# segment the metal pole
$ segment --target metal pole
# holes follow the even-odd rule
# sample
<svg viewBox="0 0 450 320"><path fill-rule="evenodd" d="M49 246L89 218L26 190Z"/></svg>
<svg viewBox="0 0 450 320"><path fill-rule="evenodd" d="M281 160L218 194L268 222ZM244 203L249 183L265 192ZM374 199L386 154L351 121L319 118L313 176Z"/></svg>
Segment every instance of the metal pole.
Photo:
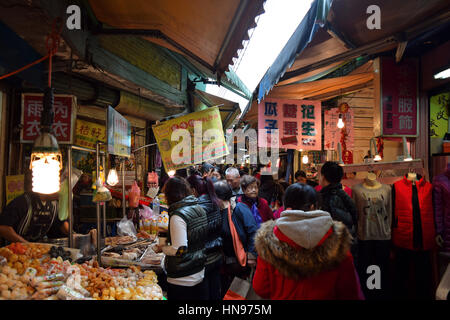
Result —
<svg viewBox="0 0 450 320"><path fill-rule="evenodd" d="M123 217L127 216L126 215L126 206L125 189L125 158L123 158L122 161L122 197L122 205Z"/></svg>
<svg viewBox="0 0 450 320"><path fill-rule="evenodd" d="M100 204L98 201L96 204L97 228L97 260L100 267L101 265L101 233L100 229L101 225L100 219L101 221L100 214ZM96 146L96 182L98 178L99 180L99 144L97 141Z"/></svg>
<svg viewBox="0 0 450 320"><path fill-rule="evenodd" d="M103 205L103 238L106 238L106 200ZM106 157L104 153L102 156L102 163L103 169L106 175Z"/></svg>
<svg viewBox="0 0 450 320"><path fill-rule="evenodd" d="M69 222L69 248L73 248L74 246L73 231L73 208L72 187L71 179L72 175L72 146L69 146L67 152L68 150L68 204L68 208L69 214L68 218Z"/></svg>

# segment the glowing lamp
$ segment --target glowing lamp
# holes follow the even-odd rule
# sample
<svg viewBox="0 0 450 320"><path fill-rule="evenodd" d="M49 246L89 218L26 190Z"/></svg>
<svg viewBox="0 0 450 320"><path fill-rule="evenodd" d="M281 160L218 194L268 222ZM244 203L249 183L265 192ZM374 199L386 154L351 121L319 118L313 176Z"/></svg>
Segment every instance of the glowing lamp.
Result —
<svg viewBox="0 0 450 320"><path fill-rule="evenodd" d="M175 175L176 171L175 170L171 170L167 172L167 173L169 177L173 177Z"/></svg>
<svg viewBox="0 0 450 320"><path fill-rule="evenodd" d="M304 164L308 164L309 160L309 159L308 155L304 155L302 158L302 163Z"/></svg>
<svg viewBox="0 0 450 320"><path fill-rule="evenodd" d="M35 141L31 156L30 168L32 171L32 191L37 193L46 194L52 194L58 192L60 189L60 171L62 168L62 157L56 138L48 132L42 132L40 136Z"/></svg>
<svg viewBox="0 0 450 320"><path fill-rule="evenodd" d="M117 185L119 182L119 180L117 172L114 168L112 170L111 168L108 174L107 181L107 183L108 185L113 186Z"/></svg>
<svg viewBox="0 0 450 320"><path fill-rule="evenodd" d="M339 114L339 119L337 125L338 128L340 129L344 128L345 124L342 118L342 114Z"/></svg>

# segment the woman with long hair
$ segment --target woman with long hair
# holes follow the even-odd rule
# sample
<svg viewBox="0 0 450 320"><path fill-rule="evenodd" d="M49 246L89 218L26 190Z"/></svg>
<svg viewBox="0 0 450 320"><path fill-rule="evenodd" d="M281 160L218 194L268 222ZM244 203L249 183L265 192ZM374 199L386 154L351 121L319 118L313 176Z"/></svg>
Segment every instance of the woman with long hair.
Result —
<svg viewBox="0 0 450 320"><path fill-rule="evenodd" d="M205 281L208 288L209 296L209 300L221 300L220 291L221 293L221 286L220 271L222 263L222 240L221 236L222 226L222 216L220 210L219 203L211 178L204 176L202 177L196 174L191 174L187 180L198 200L198 204L205 210L207 218L207 226L208 232L206 244L206 251L207 259L205 267Z"/></svg>
<svg viewBox="0 0 450 320"><path fill-rule="evenodd" d="M189 299L208 300L207 284L204 280L206 259L207 259L205 246L208 235L207 229L208 223L205 211L198 203L197 199L193 194L188 184L184 178L174 176L169 179L164 186L163 190L169 207L169 231L166 245L162 246L162 250L166 255L164 263L164 267L167 274L168 290L168 300L184 300Z"/></svg>

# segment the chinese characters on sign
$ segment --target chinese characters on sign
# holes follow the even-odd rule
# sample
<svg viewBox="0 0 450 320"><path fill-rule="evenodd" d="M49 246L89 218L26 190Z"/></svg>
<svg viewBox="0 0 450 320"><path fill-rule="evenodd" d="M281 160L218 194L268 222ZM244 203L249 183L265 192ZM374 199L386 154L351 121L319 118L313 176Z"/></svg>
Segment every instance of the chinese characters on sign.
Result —
<svg viewBox="0 0 450 320"><path fill-rule="evenodd" d="M196 159L200 159L201 162L216 159L225 156L229 153L223 130L219 107L212 107L201 111L195 112L173 119L164 122L158 125L153 125L153 130L158 147L166 171L181 169L188 167L194 163ZM180 163L175 163L174 155L174 151L180 143L177 140L173 141L172 136L177 129L186 129L191 140L186 142L190 149L189 159ZM207 135L213 129L217 134L216 139L210 140ZM197 138L195 131L197 128ZM206 152L209 150L213 152Z"/></svg>
<svg viewBox="0 0 450 320"><path fill-rule="evenodd" d="M343 147L344 142L347 150L352 150L354 146L354 133L353 128L354 122L353 109L349 108L346 113L342 113L342 118L345 124L344 128L340 129L336 126L338 122L340 113L338 108L332 108L324 112L324 150L337 150L337 145L339 141ZM345 141L341 141L343 137Z"/></svg>
<svg viewBox="0 0 450 320"><path fill-rule="evenodd" d="M73 122L74 116L72 113L75 108L75 97L68 95L54 95L54 122L52 126L53 134L59 142L57 143L68 144L72 143L73 131ZM43 108L43 94L22 94L22 120L23 128L21 132L21 142L32 142L40 135L40 127L41 115Z"/></svg>
<svg viewBox="0 0 450 320"><path fill-rule="evenodd" d="M119 113L109 106L108 109L107 124L108 152L112 154L124 157L130 157L131 151L131 126L128 120Z"/></svg>
<svg viewBox="0 0 450 320"><path fill-rule="evenodd" d="M6 176L6 204L8 204L13 200L24 193L24 175L15 175L13 176Z"/></svg>
<svg viewBox="0 0 450 320"><path fill-rule="evenodd" d="M448 124L449 120L448 111L447 111L450 106L450 93L448 92L432 96L430 99L430 137L433 138L444 138L444 137L448 130Z"/></svg>
<svg viewBox="0 0 450 320"><path fill-rule="evenodd" d="M76 145L92 149L96 149L96 141L106 142L106 130L105 126L95 123L77 119L76 122L75 145ZM100 145L100 150L105 150L104 145Z"/></svg>
<svg viewBox="0 0 450 320"><path fill-rule="evenodd" d="M417 63L413 60L404 60L400 63L396 64L393 58L384 57L381 61L382 109L383 130L382 133L385 136L417 136L417 125L418 121L417 114Z"/></svg>
<svg viewBox="0 0 450 320"><path fill-rule="evenodd" d="M276 145L274 139L271 135L271 130L279 130L279 148L311 150L321 150L321 105L320 101L297 100L273 99L266 99L261 102L258 107L258 143L259 147L272 147Z"/></svg>

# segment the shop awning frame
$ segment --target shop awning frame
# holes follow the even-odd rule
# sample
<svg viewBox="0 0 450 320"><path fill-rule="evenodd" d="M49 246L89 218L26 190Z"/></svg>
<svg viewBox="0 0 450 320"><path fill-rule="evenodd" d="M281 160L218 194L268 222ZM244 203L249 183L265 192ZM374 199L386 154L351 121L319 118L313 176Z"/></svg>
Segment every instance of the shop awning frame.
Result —
<svg viewBox="0 0 450 320"><path fill-rule="evenodd" d="M171 37L160 29L154 29L136 28L124 26L119 27L108 25L100 21L96 18L95 11L87 0L82 1L89 12L89 16L91 23L90 31L95 35L130 35L139 36L161 40L167 44L169 49L173 49L192 59L215 74L216 74L218 79L228 70L229 65L233 65L233 58L237 57L237 51L243 47L242 42L249 39L248 30L256 27L255 17L265 12L263 7L265 0L243 0L239 1L237 8L228 26L224 26L227 30L224 38L216 55L213 63L207 62L201 55L195 53L189 48ZM212 39L203 39L204 42ZM191 19L196 19L196 17L188 17ZM220 14L219 11L214 14Z"/></svg>
<svg viewBox="0 0 450 320"><path fill-rule="evenodd" d="M399 32L385 25L383 31L384 37L369 41L357 43L349 34L345 35L338 29L338 24L348 26L349 22L339 20L341 13L336 11L335 7L351 5L352 0L345 3L337 0L315 0L312 4L310 9L286 45L282 50L271 67L267 71L257 89L259 102L278 82L287 80L341 61L346 61L364 55L377 54L397 48L397 58L400 59L408 42L427 32L435 30L441 26L450 22L450 10L436 10L445 7L450 8L444 1L436 0L428 2L426 11L417 13L415 19L420 16L434 11L433 15L423 17L424 19L407 27ZM341 52L332 54L305 65L290 69L296 62L300 61L305 50L312 42L317 49L322 43L317 39L317 35L323 35L325 31L342 45ZM383 0L380 5L402 6L401 5ZM397 12L389 12L391 19L395 18ZM361 6L368 1L356 3ZM408 24L408 20L403 23Z"/></svg>

